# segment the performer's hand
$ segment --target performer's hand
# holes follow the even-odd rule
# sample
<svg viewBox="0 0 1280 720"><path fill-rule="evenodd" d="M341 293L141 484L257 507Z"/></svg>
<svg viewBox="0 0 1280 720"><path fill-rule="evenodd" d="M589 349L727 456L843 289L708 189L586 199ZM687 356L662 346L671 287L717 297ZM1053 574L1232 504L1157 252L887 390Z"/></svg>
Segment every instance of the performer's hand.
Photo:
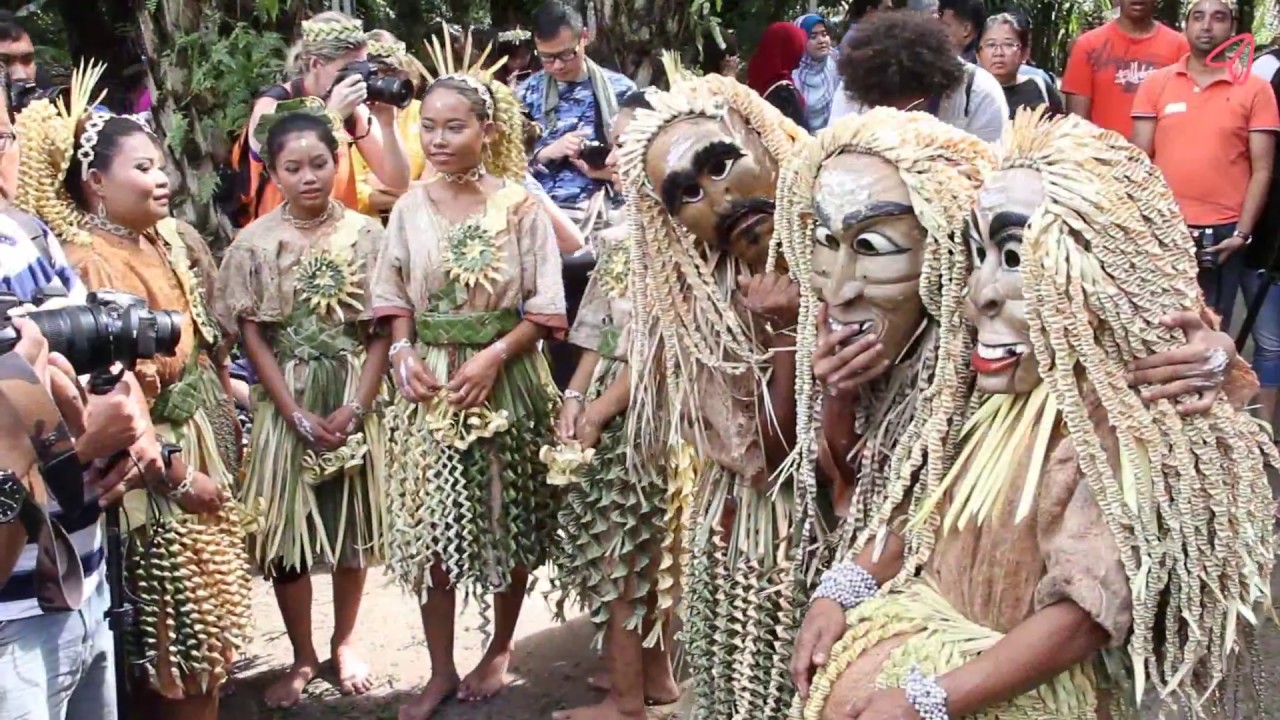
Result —
<svg viewBox="0 0 1280 720"><path fill-rule="evenodd" d="M1174 400L1183 396L1197 396L1176 403L1181 415L1194 415L1208 412L1224 385L1227 367L1239 357L1234 342L1228 334L1211 328L1199 313L1186 311L1162 317L1161 324L1167 328L1181 328L1186 335L1187 344L1181 348L1154 354L1130 363L1128 381L1132 387L1147 386L1141 393L1143 400L1149 403L1162 399Z"/></svg>
<svg viewBox="0 0 1280 720"><path fill-rule="evenodd" d="M739 276L738 285L744 307L750 312L761 317L774 324L776 330L792 327L796 322L799 310L800 293L798 284L788 276L775 273L766 273L750 276Z"/></svg>
<svg viewBox="0 0 1280 720"><path fill-rule="evenodd" d="M221 508L224 498L224 493L216 480L203 472L191 471L191 483L189 491L175 498L175 502L186 512L197 514L210 514L215 513ZM174 472L179 470L175 460Z"/></svg>
<svg viewBox="0 0 1280 720"><path fill-rule="evenodd" d="M360 424L360 418L352 407L348 404L337 409L325 419L325 425L345 440L354 432Z"/></svg>
<svg viewBox="0 0 1280 720"><path fill-rule="evenodd" d="M584 450L594 448L599 442L603 428L607 424L607 420L601 417L599 413L594 411L593 405L588 405L577 419L574 431L574 438Z"/></svg>
<svg viewBox="0 0 1280 720"><path fill-rule="evenodd" d="M886 356L877 336L869 334L845 346L857 329L856 325L847 326L833 333L828 324L828 306L824 303L819 308L817 316L817 335L818 341L813 354L813 373L817 382L829 396L845 399L855 396L859 388L882 376L892 365L892 360Z"/></svg>
<svg viewBox="0 0 1280 720"><path fill-rule="evenodd" d="M576 428L578 421L584 410L583 402L575 398L565 398L562 404L556 426L557 437L562 444L575 439Z"/></svg>
<svg viewBox="0 0 1280 720"><path fill-rule="evenodd" d="M165 476L164 464L161 454L160 443L149 423L147 429L138 440L128 447L127 456L107 468L96 468L90 475L89 485L98 495L98 503L100 507L107 507L116 503L130 490L146 487L147 480L162 481Z"/></svg>
<svg viewBox="0 0 1280 720"><path fill-rule="evenodd" d="M496 381L498 373L503 365L502 355L492 346L478 353L468 360L455 372L448 385L450 404L462 409L477 407L484 404Z"/></svg>
<svg viewBox="0 0 1280 720"><path fill-rule="evenodd" d="M846 631L845 610L833 600L823 598L815 600L806 614L796 640L791 663L791 673L793 681L801 697L808 697L811 681L817 669L828 662L831 649Z"/></svg>
<svg viewBox="0 0 1280 720"><path fill-rule="evenodd" d="M439 382L425 367L416 350L410 347L399 351L391 359L393 375L398 388L403 396L410 401L420 403L426 402L433 398L441 386Z"/></svg>
<svg viewBox="0 0 1280 720"><path fill-rule="evenodd" d="M306 445L314 451L325 452L336 450L345 444L345 439L330 427L325 420L312 413L299 408L293 411L285 418L292 428L303 440Z"/></svg>
<svg viewBox="0 0 1280 720"><path fill-rule="evenodd" d="M896 688L888 688L876 691L862 700L851 705L844 716L849 720L920 720L920 716L913 706L908 701L904 690Z"/></svg>

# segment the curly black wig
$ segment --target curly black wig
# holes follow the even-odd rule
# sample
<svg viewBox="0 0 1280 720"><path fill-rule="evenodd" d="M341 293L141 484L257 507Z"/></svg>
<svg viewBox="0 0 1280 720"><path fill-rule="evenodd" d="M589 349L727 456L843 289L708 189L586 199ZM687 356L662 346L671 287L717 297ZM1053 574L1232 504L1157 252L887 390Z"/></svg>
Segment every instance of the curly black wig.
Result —
<svg viewBox="0 0 1280 720"><path fill-rule="evenodd" d="M838 67L846 92L855 100L865 106L897 106L905 101L942 96L960 84L964 75L963 66L943 26L936 16L912 12L882 12L871 14L855 26L853 34L840 54Z"/></svg>

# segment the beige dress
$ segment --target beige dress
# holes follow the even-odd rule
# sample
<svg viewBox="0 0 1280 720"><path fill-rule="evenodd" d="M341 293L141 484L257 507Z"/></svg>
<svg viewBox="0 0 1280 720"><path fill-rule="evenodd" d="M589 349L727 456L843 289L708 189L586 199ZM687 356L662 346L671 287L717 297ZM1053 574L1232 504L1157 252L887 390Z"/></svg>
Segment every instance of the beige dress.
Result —
<svg viewBox="0 0 1280 720"><path fill-rule="evenodd" d="M1074 445L1065 435L1059 418L1035 492L1033 508L1019 523L1015 520L1031 453L1018 455L1012 482L984 520L941 534L921 577L902 589L866 602L848 613L848 630L816 677L807 707L797 703L792 716L809 720L842 718L843 709L880 688L901 686L913 664L925 675L942 675L976 656L1040 610L1066 600L1083 608L1110 636L1110 646L1095 657L1034 690L971 717L1016 720L1069 720L1114 717L1131 694L1125 686L1127 658L1121 650L1132 624L1132 597L1120 554L1101 511L1078 466ZM1103 432L1101 438L1109 454L1115 459L1115 442Z"/></svg>
<svg viewBox="0 0 1280 720"><path fill-rule="evenodd" d="M388 565L403 584L425 598L433 564L439 563L452 585L483 597L507 586L514 568L535 568L544 562L555 534L556 498L538 458L539 449L551 439L558 398L544 355L537 351L507 359L483 407L458 412L440 396L420 405L398 395L387 419L391 523ZM510 180L488 198L482 212L453 223L430 200L429 181L414 184L393 208L373 287L375 317L413 317L418 351L428 371L445 384L468 359L515 328L523 320L544 326L551 336L562 336L567 327L559 256L550 222L538 200Z"/></svg>
<svg viewBox="0 0 1280 720"><path fill-rule="evenodd" d="M345 209L317 232L306 236L285 219L279 207L246 227L227 251L221 267L217 313L231 328L246 320L261 325L290 392L303 409L321 418L356 400L365 357L363 332L372 318L372 276L385 233L377 220ZM247 504L263 504L263 520L251 540L255 561L266 574L305 572L316 559L346 567L363 567L380 562L384 554L385 439L376 406L341 450L319 454L310 450L260 386L255 389L254 420L246 482L240 493Z"/></svg>

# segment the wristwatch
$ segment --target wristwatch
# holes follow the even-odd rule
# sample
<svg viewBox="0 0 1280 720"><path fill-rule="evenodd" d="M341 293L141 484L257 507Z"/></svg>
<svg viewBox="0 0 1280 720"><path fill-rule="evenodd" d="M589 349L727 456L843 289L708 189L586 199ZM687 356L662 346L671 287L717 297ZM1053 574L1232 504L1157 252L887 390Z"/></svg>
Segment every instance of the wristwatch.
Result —
<svg viewBox="0 0 1280 720"><path fill-rule="evenodd" d="M29 499L28 491L16 475L9 470L0 471L0 525L6 525L18 520L23 506Z"/></svg>
<svg viewBox="0 0 1280 720"><path fill-rule="evenodd" d="M164 470L167 476L171 469L174 455L182 453L182 446L171 443L165 443L159 448Z"/></svg>
<svg viewBox="0 0 1280 720"><path fill-rule="evenodd" d="M1237 230L1233 233L1232 237L1239 237L1244 241L1244 245L1247 246L1251 244L1252 240L1252 234L1246 234Z"/></svg>

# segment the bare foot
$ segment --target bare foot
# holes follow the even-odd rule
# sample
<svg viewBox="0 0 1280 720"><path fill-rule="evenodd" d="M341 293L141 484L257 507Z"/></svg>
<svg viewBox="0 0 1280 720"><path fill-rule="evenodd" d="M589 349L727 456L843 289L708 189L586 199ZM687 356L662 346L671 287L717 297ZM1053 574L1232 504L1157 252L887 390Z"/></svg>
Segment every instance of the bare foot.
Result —
<svg viewBox="0 0 1280 720"><path fill-rule="evenodd" d="M644 720L647 716L646 712L642 709L636 712L626 713L617 708L611 699L607 699L600 704L570 709L553 713L552 720Z"/></svg>
<svg viewBox="0 0 1280 720"><path fill-rule="evenodd" d="M654 678L646 676L645 685L645 704L652 707L674 704L680 699L682 693L679 685L668 670L662 677Z"/></svg>
<svg viewBox="0 0 1280 720"><path fill-rule="evenodd" d="M282 677L270 685L263 696L267 707L274 709L290 708L298 703L306 686L315 678L319 671L319 662L317 658L313 657L308 659L298 660L291 667Z"/></svg>
<svg viewBox="0 0 1280 720"><path fill-rule="evenodd" d="M463 681L458 693L458 698L466 702L473 702L487 699L495 695L507 685L506 671L510 658L510 651L504 651L491 658L487 656L473 669Z"/></svg>
<svg viewBox="0 0 1280 720"><path fill-rule="evenodd" d="M332 660L335 673L339 680L339 687L341 695L361 695L367 693L372 687L372 683L369 666L358 657L352 648L343 645L332 648Z"/></svg>
<svg viewBox="0 0 1280 720"><path fill-rule="evenodd" d="M433 676L415 699L399 708L398 715L398 720L427 720L443 702L456 694L460 684L460 680L456 672L440 677Z"/></svg>

